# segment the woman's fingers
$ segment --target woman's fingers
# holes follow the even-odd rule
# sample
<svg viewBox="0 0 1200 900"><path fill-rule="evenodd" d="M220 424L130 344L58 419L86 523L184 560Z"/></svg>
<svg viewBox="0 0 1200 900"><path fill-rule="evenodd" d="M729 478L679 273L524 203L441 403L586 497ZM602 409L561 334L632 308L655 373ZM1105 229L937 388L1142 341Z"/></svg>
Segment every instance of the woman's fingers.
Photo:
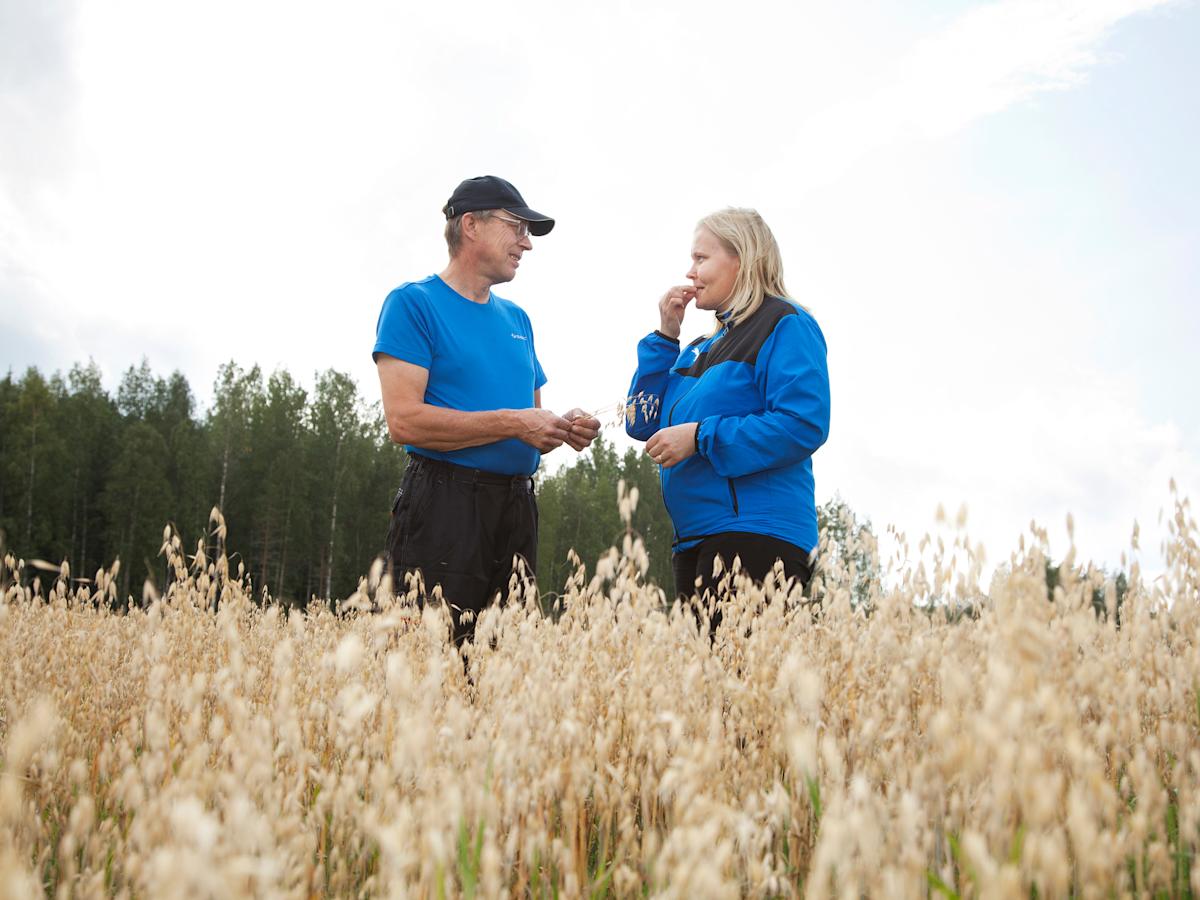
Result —
<svg viewBox="0 0 1200 900"><path fill-rule="evenodd" d="M657 432L646 442L646 452L652 460L665 468L669 468L685 460L694 453L695 437L698 423L693 422L667 427Z"/></svg>
<svg viewBox="0 0 1200 900"><path fill-rule="evenodd" d="M659 302L661 326L661 331L670 337L678 339L687 304L695 297L695 289L689 285L677 285L665 292Z"/></svg>
<svg viewBox="0 0 1200 900"><path fill-rule="evenodd" d="M671 288L664 294L660 300L660 308L666 308L668 305L673 306L683 307L695 297L695 290L693 286L689 285L679 285Z"/></svg>
<svg viewBox="0 0 1200 900"><path fill-rule="evenodd" d="M681 306L685 306L695 295L695 291L693 287L689 285L682 285L671 288L667 294L671 301Z"/></svg>
<svg viewBox="0 0 1200 900"><path fill-rule="evenodd" d="M647 441L646 448L646 452L654 462L660 465L669 465L669 443L662 437L662 432L658 432Z"/></svg>

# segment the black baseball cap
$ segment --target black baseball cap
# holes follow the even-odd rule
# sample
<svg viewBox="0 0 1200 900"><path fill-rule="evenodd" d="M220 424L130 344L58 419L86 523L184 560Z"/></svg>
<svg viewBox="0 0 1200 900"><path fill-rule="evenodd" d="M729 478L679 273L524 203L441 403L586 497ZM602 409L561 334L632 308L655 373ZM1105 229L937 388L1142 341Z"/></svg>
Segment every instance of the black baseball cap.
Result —
<svg viewBox="0 0 1200 900"><path fill-rule="evenodd" d="M500 209L529 222L530 233L536 236L544 236L552 230L555 220L529 208L515 187L509 182L495 176L480 176L465 180L458 185L442 210L448 220L464 213L485 210Z"/></svg>

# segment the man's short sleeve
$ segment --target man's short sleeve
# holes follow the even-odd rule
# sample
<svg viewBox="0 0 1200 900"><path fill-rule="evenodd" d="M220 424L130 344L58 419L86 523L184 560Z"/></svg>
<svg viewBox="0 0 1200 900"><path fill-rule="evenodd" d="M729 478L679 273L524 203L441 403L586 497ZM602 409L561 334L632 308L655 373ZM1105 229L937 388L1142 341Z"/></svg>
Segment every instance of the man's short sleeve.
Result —
<svg viewBox="0 0 1200 900"><path fill-rule="evenodd" d="M533 360L534 372L534 390L539 390L546 384L548 380L537 356L535 347L533 346L532 331L530 333L531 352Z"/></svg>
<svg viewBox="0 0 1200 900"><path fill-rule="evenodd" d="M391 292L385 300L377 324L377 335L372 356L377 360L378 354L383 353L426 369L431 367L433 356L433 346L432 333L423 301L425 297L411 285L406 285Z"/></svg>

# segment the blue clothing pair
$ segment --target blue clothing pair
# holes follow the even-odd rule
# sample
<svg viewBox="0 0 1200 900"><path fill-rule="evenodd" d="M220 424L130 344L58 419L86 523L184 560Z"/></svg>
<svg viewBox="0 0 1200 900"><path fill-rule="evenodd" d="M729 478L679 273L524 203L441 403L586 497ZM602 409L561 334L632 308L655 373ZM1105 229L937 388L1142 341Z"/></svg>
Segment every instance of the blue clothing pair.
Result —
<svg viewBox="0 0 1200 900"><path fill-rule="evenodd" d="M827 439L831 411L825 340L814 318L792 301L768 296L755 313L734 327L722 327L716 334L695 340L681 351L678 341L654 331L638 344L638 367L631 386L632 418L627 420L627 432L637 440L647 440L663 427L697 422L696 453L672 467L661 469L662 494L675 529L675 551L688 550L707 536L735 532L772 536L810 552L817 546L818 532L811 456Z"/></svg>
<svg viewBox="0 0 1200 900"><path fill-rule="evenodd" d="M548 381L536 355L531 324L526 313L514 303L490 293L487 303L476 303L459 294L435 274L417 282L407 283L392 291L385 300L378 321L373 358L382 353L429 370L425 402L435 406L464 411L532 408L535 392ZM473 469L505 475L532 475L540 462L539 450L519 440L513 438L449 452L406 446L406 451Z"/></svg>
<svg viewBox="0 0 1200 900"><path fill-rule="evenodd" d="M808 551L817 545L817 523L811 455L828 437L830 405L825 341L815 320L796 303L768 296L752 317L680 349L679 342L654 332L638 345L638 366L629 395L639 397L626 430L634 439L647 440L662 427L697 421L697 453L661 474L664 500L676 530L675 551L689 550L706 536L741 532L775 537ZM386 298L378 322L374 356L383 353L429 370L426 403L446 408L468 411L529 408L546 377L537 358L529 317L517 305L492 294L483 305L466 299L435 275L397 288ZM517 439L510 439L450 452L407 447L410 452L473 469L507 475L532 475L540 461L539 451Z"/></svg>

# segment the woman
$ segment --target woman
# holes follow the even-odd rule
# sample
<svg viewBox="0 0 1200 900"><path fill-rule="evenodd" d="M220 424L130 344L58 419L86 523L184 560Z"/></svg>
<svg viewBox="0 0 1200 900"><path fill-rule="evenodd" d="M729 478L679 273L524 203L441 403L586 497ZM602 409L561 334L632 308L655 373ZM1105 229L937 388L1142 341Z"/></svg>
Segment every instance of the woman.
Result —
<svg viewBox="0 0 1200 900"><path fill-rule="evenodd" d="M778 246L768 226L753 209L727 208L703 218L695 231L688 285L670 288L659 301L660 328L638 343L638 365L629 394L641 401L632 403L626 429L659 465L664 500L675 530L673 569L678 595L714 589L714 558L720 556L728 569L739 556L743 572L761 582L780 559L787 576L808 583L811 556L818 539L811 456L828 438L830 404L825 340L813 316L786 295ZM679 337L686 307L693 300L697 308L715 312L714 330L680 350Z"/></svg>

